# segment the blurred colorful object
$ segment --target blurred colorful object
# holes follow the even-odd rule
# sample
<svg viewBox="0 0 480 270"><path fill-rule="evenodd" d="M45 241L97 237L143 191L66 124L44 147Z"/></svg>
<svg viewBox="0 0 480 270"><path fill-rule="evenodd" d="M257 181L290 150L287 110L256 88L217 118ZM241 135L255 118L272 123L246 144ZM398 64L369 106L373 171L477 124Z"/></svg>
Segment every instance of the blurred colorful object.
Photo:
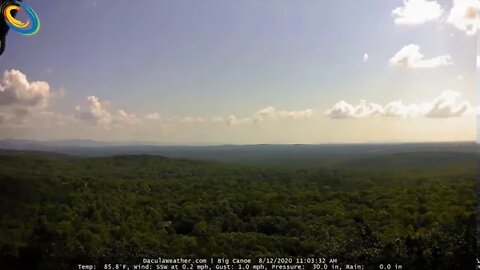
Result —
<svg viewBox="0 0 480 270"><path fill-rule="evenodd" d="M5 21L8 26L14 31L22 35L33 35L39 32L40 27L40 23L39 19L37 15L30 6L24 3L18 1L6 2L2 7L2 13ZM19 20L14 17L14 13L19 11L24 11L28 15L29 21L24 22Z"/></svg>

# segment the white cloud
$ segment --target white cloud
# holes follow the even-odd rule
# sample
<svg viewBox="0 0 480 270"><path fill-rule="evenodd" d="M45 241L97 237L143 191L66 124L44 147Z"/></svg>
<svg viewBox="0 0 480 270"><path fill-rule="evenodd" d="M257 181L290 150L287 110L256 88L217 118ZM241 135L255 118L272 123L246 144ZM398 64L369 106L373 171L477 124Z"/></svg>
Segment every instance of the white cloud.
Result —
<svg viewBox="0 0 480 270"><path fill-rule="evenodd" d="M238 118L234 115L230 115L227 121L228 124L230 125L234 125L249 124L254 122L254 120L250 118L246 117L247 118Z"/></svg>
<svg viewBox="0 0 480 270"><path fill-rule="evenodd" d="M268 121L273 121L286 120L288 119L293 120L311 117L314 113L313 109L308 109L296 111L279 110L271 106L269 106L259 110L249 117L239 118L234 115L230 115L226 122L227 124L232 125L247 124L263 122ZM219 123L222 118L217 118L215 122Z"/></svg>
<svg viewBox="0 0 480 270"><path fill-rule="evenodd" d="M227 124L232 125L236 125L257 123L267 121L273 121L286 120L288 119L293 120L311 117L314 113L313 109L308 109L297 111L278 110L271 106L269 106L255 112L252 116L240 118L234 115L230 115L226 121ZM210 120L215 123L221 123L224 119L220 117L215 117Z"/></svg>
<svg viewBox="0 0 480 270"><path fill-rule="evenodd" d="M115 113L111 113L108 109L108 102L101 102L99 98L95 96L89 96L87 99L87 108L83 110L81 106L76 106L76 118L83 120L88 121L105 128L126 126L131 125L137 125L142 123L141 119L136 116L135 114L129 113L123 110L119 110Z"/></svg>
<svg viewBox="0 0 480 270"><path fill-rule="evenodd" d="M48 83L43 81L29 82L26 75L17 70L4 71L3 79L0 83L0 106L14 105L27 106L39 106L44 107L46 106L50 96L50 87Z"/></svg>
<svg viewBox="0 0 480 270"><path fill-rule="evenodd" d="M369 54L367 53L366 52L363 56L362 60L364 63L368 62L369 58Z"/></svg>
<svg viewBox="0 0 480 270"><path fill-rule="evenodd" d="M84 110L79 106L76 107L77 115L76 115L79 119L93 122L100 125L109 125L112 121L112 116L110 112L106 108L106 104L101 102L98 97L94 96L90 96L87 98L88 108Z"/></svg>
<svg viewBox="0 0 480 270"><path fill-rule="evenodd" d="M453 6L448 15L447 22L453 25L458 29L462 31L471 36L476 34L480 26L480 18L479 14L480 8L480 1L476 0L453 0Z"/></svg>
<svg viewBox="0 0 480 270"><path fill-rule="evenodd" d="M398 67L407 68L433 68L443 66L448 66L453 64L450 55L443 55L439 56L429 59L424 59L424 55L420 53L420 47L415 44L410 44L405 46L392 57L389 61L390 65Z"/></svg>
<svg viewBox="0 0 480 270"><path fill-rule="evenodd" d="M258 119L258 120L271 119L294 119L307 118L312 116L313 114L313 110L309 109L304 110L300 111L294 111L278 110L273 107L270 106L265 108L258 111L257 111L256 115Z"/></svg>
<svg viewBox="0 0 480 270"><path fill-rule="evenodd" d="M371 103L367 104L365 100L361 100L358 105L354 106L342 100L335 104L332 108L326 111L326 113L330 118L337 119L356 118L360 118L377 115L383 114L383 108L379 105L375 103Z"/></svg>
<svg viewBox="0 0 480 270"><path fill-rule="evenodd" d="M404 0L404 6L395 8L392 12L392 15L395 17L394 22L400 25L416 25L425 23L429 21L436 20L440 18L444 12L443 8L436 1L418 0Z"/></svg>
<svg viewBox="0 0 480 270"><path fill-rule="evenodd" d="M332 119L365 118L377 116L386 117L417 117L421 116L429 118L440 118L459 117L468 113L471 109L469 103L465 101L459 101L461 94L458 92L450 90L446 90L430 102L425 102L418 104L403 104L401 100L390 102L384 106L374 103L368 103L362 99L358 105L352 105L342 100L338 102L331 108L324 113Z"/></svg>
<svg viewBox="0 0 480 270"><path fill-rule="evenodd" d="M158 121L163 119L163 117L159 114L155 112L156 113L153 113L145 115L145 119L154 121Z"/></svg>
<svg viewBox="0 0 480 270"><path fill-rule="evenodd" d="M0 81L0 123L6 124L4 123L20 122L30 117L43 114L55 94L51 92L49 84L43 81L29 81L25 74L17 70L4 71L3 77Z"/></svg>
<svg viewBox="0 0 480 270"><path fill-rule="evenodd" d="M427 110L425 114L426 117L435 118L440 118L457 117L462 116L470 110L470 106L468 102L457 102L461 94L454 91L448 90L445 91L431 103Z"/></svg>
<svg viewBox="0 0 480 270"><path fill-rule="evenodd" d="M356 118L355 113L355 107L352 105L348 103L343 100L340 100L340 101L334 104L332 108L328 109L325 113L331 118L334 119Z"/></svg>
<svg viewBox="0 0 480 270"><path fill-rule="evenodd" d="M123 126L125 125L129 126L130 125L137 125L142 124L142 120L132 113L127 113L127 112L123 110L119 110L118 109L117 114L115 114L113 118L114 124Z"/></svg>
<svg viewBox="0 0 480 270"><path fill-rule="evenodd" d="M291 120L306 118L312 117L314 111L310 109L289 111L285 110L279 110L271 106L266 107L258 111L247 117L238 117L234 114L227 117L216 116L210 117L188 116L162 116L156 112L144 115L143 117L138 117L134 114L119 109L115 114L110 111L108 102L102 102L97 96L91 96L87 98L87 105L83 107L79 106L75 107L76 113L76 119L84 120L105 128L116 127L121 127L135 125L141 125L147 123L159 122L162 124L198 124L202 123L206 124L210 123L219 124L238 125L256 123L268 121Z"/></svg>
<svg viewBox="0 0 480 270"><path fill-rule="evenodd" d="M424 115L427 110L428 112L428 107L429 106L424 103L420 104L405 104L400 100L396 101L394 101L389 103L384 106L384 111L383 116L390 117L401 117L405 118L410 117L408 118Z"/></svg>

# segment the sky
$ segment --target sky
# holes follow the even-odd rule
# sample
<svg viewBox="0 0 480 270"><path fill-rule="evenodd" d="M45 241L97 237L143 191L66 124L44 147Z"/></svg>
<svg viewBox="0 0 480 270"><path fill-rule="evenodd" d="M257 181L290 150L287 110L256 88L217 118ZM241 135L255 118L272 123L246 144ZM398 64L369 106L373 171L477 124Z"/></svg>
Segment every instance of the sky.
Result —
<svg viewBox="0 0 480 270"><path fill-rule="evenodd" d="M232 1L216 0L146 0L140 1L118 0L47 1L26 0L40 18L42 28L35 36L22 36L10 30L5 53L0 58L0 138L47 140L72 139L149 142L168 144L342 143L444 141L470 141L476 138L476 87L477 32L480 27L480 2L473 0L428 1L424 0L321 0L279 0L275 1L253 0ZM21 12L19 19L28 20Z"/></svg>

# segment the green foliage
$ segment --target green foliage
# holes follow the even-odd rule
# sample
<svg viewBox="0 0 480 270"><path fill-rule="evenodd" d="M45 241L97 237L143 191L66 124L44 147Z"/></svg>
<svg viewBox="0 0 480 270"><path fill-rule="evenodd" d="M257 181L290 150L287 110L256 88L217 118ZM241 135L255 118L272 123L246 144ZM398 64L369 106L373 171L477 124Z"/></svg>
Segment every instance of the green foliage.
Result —
<svg viewBox="0 0 480 270"><path fill-rule="evenodd" d="M475 254L475 171L468 165L442 170L441 174L427 171L358 169L352 167L322 168L265 168L166 158L155 156L121 156L101 158L76 158L25 153L10 153L0 156L0 246L2 269L68 269L69 264L80 262L97 262L116 261L135 262L144 257L208 257L309 256L334 257L344 261L372 265L383 262L404 264L405 269L473 269Z"/></svg>

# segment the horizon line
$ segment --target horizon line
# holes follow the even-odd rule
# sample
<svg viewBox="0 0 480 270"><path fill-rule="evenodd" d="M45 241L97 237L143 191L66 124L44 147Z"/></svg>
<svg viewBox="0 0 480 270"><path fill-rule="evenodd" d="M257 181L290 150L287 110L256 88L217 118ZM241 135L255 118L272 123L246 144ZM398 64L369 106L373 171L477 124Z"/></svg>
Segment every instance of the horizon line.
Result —
<svg viewBox="0 0 480 270"><path fill-rule="evenodd" d="M0 142L10 141L40 143L62 143L72 142L72 144L67 146L90 147L104 147L102 146L91 146L73 145L75 141L82 142L80 141L95 143L112 144L109 146L152 146L191 147L204 147L237 146L262 146L273 145L279 146L324 145L372 145L376 144L389 145L412 144L441 144L464 143L470 143L479 144L479 140L437 141L378 141L356 142L331 142L309 143L247 143L243 144L239 143L175 143L147 141L109 141L89 139L47 139L43 140L33 139L0 138Z"/></svg>

